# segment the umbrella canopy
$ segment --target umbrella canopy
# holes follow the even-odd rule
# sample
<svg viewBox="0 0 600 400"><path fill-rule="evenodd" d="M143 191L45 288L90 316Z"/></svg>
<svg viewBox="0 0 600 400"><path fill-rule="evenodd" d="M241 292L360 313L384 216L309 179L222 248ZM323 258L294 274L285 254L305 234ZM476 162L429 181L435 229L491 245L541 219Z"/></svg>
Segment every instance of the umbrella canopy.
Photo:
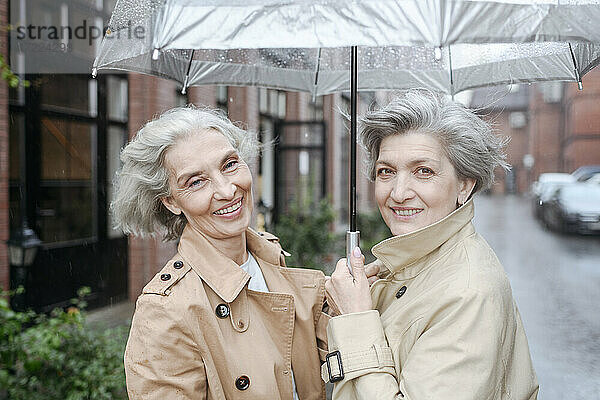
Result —
<svg viewBox="0 0 600 400"><path fill-rule="evenodd" d="M214 84L262 86L285 90L303 91L321 95L350 89L350 46L358 46L359 90L398 89L426 87L452 95L466 89L494 84L554 80L577 81L600 61L600 29L596 29L600 16L599 1L574 0L570 1L396 0L319 0L276 1L272 0L203 0L118 0L93 69L112 69L132 71L161 76L177 81L183 86Z"/></svg>

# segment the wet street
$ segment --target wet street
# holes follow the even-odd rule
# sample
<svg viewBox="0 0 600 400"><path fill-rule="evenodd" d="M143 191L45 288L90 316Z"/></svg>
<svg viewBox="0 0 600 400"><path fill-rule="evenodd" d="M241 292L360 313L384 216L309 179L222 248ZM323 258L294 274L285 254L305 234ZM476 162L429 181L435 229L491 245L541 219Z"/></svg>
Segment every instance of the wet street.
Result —
<svg viewBox="0 0 600 400"><path fill-rule="evenodd" d="M495 250L509 277L515 298L519 307L529 341L533 361L540 385L539 399L545 400L562 399L600 399L600 236L566 235L548 231L533 217L530 202L527 197L507 196L482 196L476 200L475 219L476 228Z"/></svg>

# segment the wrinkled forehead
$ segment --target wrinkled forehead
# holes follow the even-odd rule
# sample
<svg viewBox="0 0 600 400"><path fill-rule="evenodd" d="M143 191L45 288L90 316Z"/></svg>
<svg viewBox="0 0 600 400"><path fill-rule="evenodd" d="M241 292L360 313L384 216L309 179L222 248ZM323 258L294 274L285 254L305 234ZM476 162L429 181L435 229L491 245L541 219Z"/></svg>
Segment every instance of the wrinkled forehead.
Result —
<svg viewBox="0 0 600 400"><path fill-rule="evenodd" d="M209 169L219 165L224 157L230 154L237 154L237 151L232 144L227 136L215 129L202 129L179 138L167 151L165 155L165 161L166 167L176 173L187 166L191 166L197 169Z"/></svg>
<svg viewBox="0 0 600 400"><path fill-rule="evenodd" d="M441 159L447 157L441 142L433 133L425 131L417 130L398 134L390 135L382 139L379 146L377 158L377 162L389 159L402 160L416 158L426 158Z"/></svg>

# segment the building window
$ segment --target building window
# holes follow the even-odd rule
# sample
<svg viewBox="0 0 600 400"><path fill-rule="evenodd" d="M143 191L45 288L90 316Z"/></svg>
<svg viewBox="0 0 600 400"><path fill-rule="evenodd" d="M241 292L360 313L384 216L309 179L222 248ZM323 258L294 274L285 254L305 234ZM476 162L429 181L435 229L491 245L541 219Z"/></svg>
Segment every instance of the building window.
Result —
<svg viewBox="0 0 600 400"><path fill-rule="evenodd" d="M563 90L563 82L541 82L537 84L542 96L545 103L558 103L562 100Z"/></svg>
<svg viewBox="0 0 600 400"><path fill-rule="evenodd" d="M217 86L216 89L216 98L217 108L221 109L225 114L228 114L228 87L226 86Z"/></svg>
<svg viewBox="0 0 600 400"><path fill-rule="evenodd" d="M22 216L20 207L21 205L20 168L20 138L25 135L25 117L23 113L12 113L9 120L9 210L10 232L16 231L20 226Z"/></svg>
<svg viewBox="0 0 600 400"><path fill-rule="evenodd" d="M114 224L108 210L113 194L112 183L116 170L120 167L119 154L127 139L128 105L128 84L126 76L104 76L95 81L86 75L63 75L45 75L31 79L33 83L25 102L21 104L15 96L11 102L10 217L11 227L20 222L20 196L19 135L27 135L28 147L26 165L28 186L27 207L30 223L47 248L63 247L100 240L105 237L112 238L124 236L113 228Z"/></svg>
<svg viewBox="0 0 600 400"><path fill-rule="evenodd" d="M115 238L123 236L121 229L115 229L115 222L112 214L110 211L110 205L114 199L114 185L113 183L117 172L121 166L120 156L120 152L127 142L127 132L125 128L117 126L109 126L107 133L107 175L108 179L107 184L107 208L108 212L107 219L107 234L109 238Z"/></svg>
<svg viewBox="0 0 600 400"><path fill-rule="evenodd" d="M95 237L97 224L95 199L97 188L94 181L96 173L93 150L95 146L97 129L95 125L83 122L71 121L67 119L42 117L40 135L41 162L40 167L40 181L37 205L38 226L40 239L46 244L81 239L91 239Z"/></svg>
<svg viewBox="0 0 600 400"><path fill-rule="evenodd" d="M272 89L261 88L259 91L259 108L260 114L273 119L284 119L286 116L286 92Z"/></svg>
<svg viewBox="0 0 600 400"><path fill-rule="evenodd" d="M509 115L509 126L514 129L519 129L524 128L527 124L527 114L524 112L511 112Z"/></svg>
<svg viewBox="0 0 600 400"><path fill-rule="evenodd" d="M128 81L122 77L116 76L108 76L106 81L107 87L107 117L110 121L117 122L127 122L128 118Z"/></svg>
<svg viewBox="0 0 600 400"><path fill-rule="evenodd" d="M259 162L259 175L258 184L256 185L259 208L258 228L268 230L272 228L273 213L275 206L275 170L276 166L275 143L275 126L277 122L285 118L286 112L286 92L271 89L259 88L259 103L260 125L259 130L260 140L265 146L261 154Z"/></svg>
<svg viewBox="0 0 600 400"><path fill-rule="evenodd" d="M128 138L127 130L128 112L128 83L127 79L121 76L109 76L107 79L107 116L108 124L106 134L106 164L107 182L106 199L107 221L106 233L109 238L115 238L124 236L122 231L114 228L115 222L110 211L110 205L114 198L114 187L113 183L118 169L121 167L120 154L121 149L126 145ZM182 98L187 100L187 96L183 95L178 90L178 101Z"/></svg>
<svg viewBox="0 0 600 400"><path fill-rule="evenodd" d="M318 96L319 97L316 97L314 103L312 100L309 104L309 119L314 120L322 120L324 119L323 108L323 96Z"/></svg>

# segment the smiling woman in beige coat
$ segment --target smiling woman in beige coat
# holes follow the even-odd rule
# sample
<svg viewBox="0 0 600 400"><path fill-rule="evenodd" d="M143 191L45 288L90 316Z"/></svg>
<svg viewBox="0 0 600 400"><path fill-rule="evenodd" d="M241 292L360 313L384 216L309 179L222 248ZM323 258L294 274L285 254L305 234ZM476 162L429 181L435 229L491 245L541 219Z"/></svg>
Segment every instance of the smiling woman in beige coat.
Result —
<svg viewBox="0 0 600 400"><path fill-rule="evenodd" d="M331 319L328 326L329 354L321 372L325 381L336 381L333 399L387 399L520 400L537 398L538 386L520 316L512 295L508 279L494 252L471 224L474 213L472 194L491 186L496 166L506 166L502 152L502 142L492 134L490 127L472 112L458 104L425 91L411 91L397 98L384 108L370 112L364 117L361 139L368 155L370 176L375 182L375 195L382 217L394 236L374 246L372 252L385 265L378 279L370 288L362 265L360 249L356 248L352 258L354 280L342 258L326 287L328 304L339 315Z"/></svg>
<svg viewBox="0 0 600 400"><path fill-rule="evenodd" d="M324 385L319 376L320 351L325 354L325 329L328 317L322 313L324 298L324 277L321 271L285 268L283 252L275 236L256 232L249 227L253 207L252 178L247 164L257 155L258 147L256 136L233 125L228 119L213 111L179 107L169 111L144 126L122 152L123 167L119 175L113 211L120 227L127 233L145 235L163 232L169 239L179 239L178 251L146 286L138 299L125 354L125 365L128 395L132 400L147 399L325 399Z"/></svg>

